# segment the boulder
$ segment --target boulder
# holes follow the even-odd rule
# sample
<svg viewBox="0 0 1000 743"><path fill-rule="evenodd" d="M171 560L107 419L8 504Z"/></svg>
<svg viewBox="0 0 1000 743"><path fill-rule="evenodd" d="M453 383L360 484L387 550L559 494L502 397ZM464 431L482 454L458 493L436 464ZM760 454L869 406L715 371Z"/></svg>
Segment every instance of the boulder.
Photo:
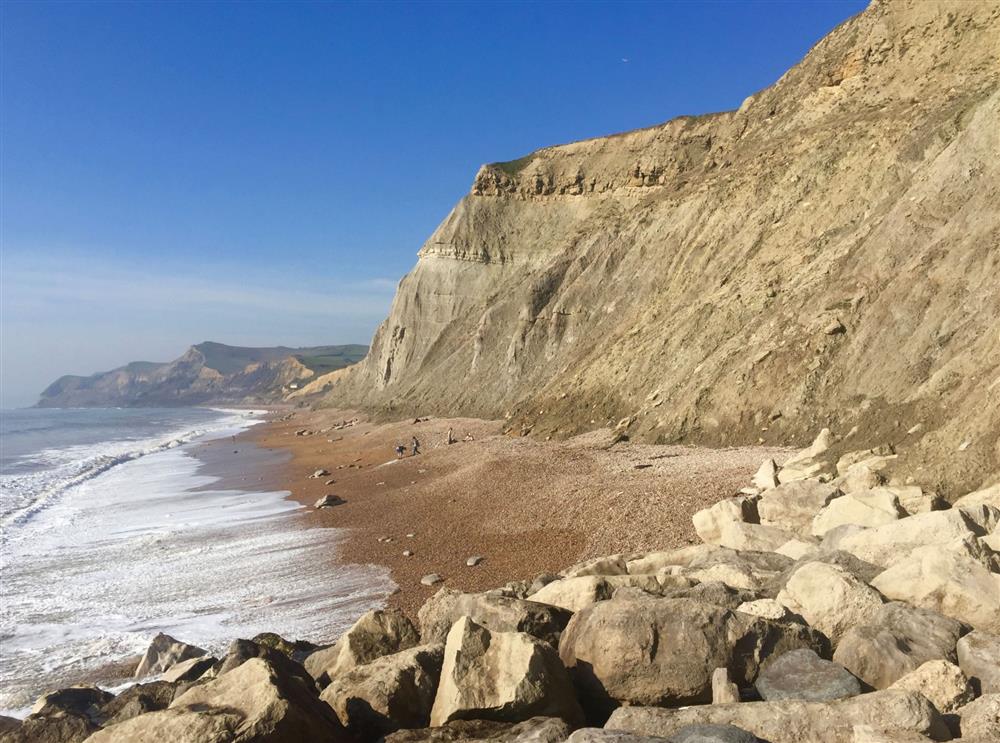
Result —
<svg viewBox="0 0 1000 743"><path fill-rule="evenodd" d="M773 552L797 535L791 531L773 526L738 522L727 522L720 525L719 545L730 549Z"/></svg>
<svg viewBox="0 0 1000 743"><path fill-rule="evenodd" d="M31 715L16 725L7 724L8 729L0 732L0 743L81 743L85 740L90 740L90 735L99 729L87 716L61 712L48 715Z"/></svg>
<svg viewBox="0 0 1000 743"><path fill-rule="evenodd" d="M862 691L860 682L841 665L821 658L812 650L804 648L787 652L769 662L756 679L755 687L765 701L795 700L808 701L830 701L858 695Z"/></svg>
<svg viewBox="0 0 1000 743"><path fill-rule="evenodd" d="M732 523L759 523L756 501L751 497L741 496L720 501L709 507L695 513L692 518L693 524L696 532L702 541L709 544L722 544L722 532L725 525Z"/></svg>
<svg viewBox="0 0 1000 743"><path fill-rule="evenodd" d="M871 725L855 725L853 729L854 733L853 743L926 743L932 740L926 736L912 731L888 730L877 728Z"/></svg>
<svg viewBox="0 0 1000 743"><path fill-rule="evenodd" d="M331 706L344 726L363 740L374 739L400 728L418 728L428 726L440 675L444 646L439 644L414 647L389 655L385 655L337 674L321 694L321 699Z"/></svg>
<svg viewBox="0 0 1000 743"><path fill-rule="evenodd" d="M215 657L202 656L204 657L192 658L172 666L164 672L162 680L169 683L194 681L198 679L210 669L217 661Z"/></svg>
<svg viewBox="0 0 1000 743"><path fill-rule="evenodd" d="M959 498L953 503L953 508L965 508L981 506L985 505L1000 509L1000 482L973 492Z"/></svg>
<svg viewBox="0 0 1000 743"><path fill-rule="evenodd" d="M758 577L750 566L743 564L727 564L723 563L704 568L686 569L683 576L699 583L719 582L736 589L743 589L756 590L760 589L764 581Z"/></svg>
<svg viewBox="0 0 1000 743"><path fill-rule="evenodd" d="M297 678L285 674L263 658L252 658L219 678L194 686L176 698L166 710L150 712L102 729L88 739L88 743L161 743L165 741L211 743L271 743L302 740L345 741L346 736L333 711Z"/></svg>
<svg viewBox="0 0 1000 743"><path fill-rule="evenodd" d="M322 684L344 672L384 656L416 646L421 641L417 630L406 616L397 609L371 610L358 619L353 626L344 633L332 647L317 651L306 658L304 665L311 676Z"/></svg>
<svg viewBox="0 0 1000 743"><path fill-rule="evenodd" d="M614 731L593 727L579 728L566 739L566 743L666 743L667 739L660 737L635 735L619 731Z"/></svg>
<svg viewBox="0 0 1000 743"><path fill-rule="evenodd" d="M315 684L313 679L302 665L292 660L278 650L244 639L238 639L231 643L226 655L214 665L209 674L219 677L226 675L242 665L249 660L259 658L267 661L269 665L285 676L297 678L306 687L315 691Z"/></svg>
<svg viewBox="0 0 1000 743"><path fill-rule="evenodd" d="M574 615L560 640L560 656L571 673L585 707L598 719L620 703L639 704L667 704L708 703L711 699L711 676L716 668L727 668L733 681L743 687L753 682L765 657L799 647L811 647L822 653L827 652L825 637L802 625L769 621L689 599L617 600L598 603Z"/></svg>
<svg viewBox="0 0 1000 743"><path fill-rule="evenodd" d="M492 631L463 616L456 622L447 635L440 679L430 716L431 725L437 726L456 719L489 719L504 722L520 722L536 716L559 717L574 727L580 724L583 716L568 675L556 652L549 644L522 632Z"/></svg>
<svg viewBox="0 0 1000 743"><path fill-rule="evenodd" d="M919 514L855 533L840 540L839 548L847 551L868 562L886 567L899 560L909 562L908 554L918 548L935 544L940 545L983 535L988 532L975 518L976 514L971 514L960 508Z"/></svg>
<svg viewBox="0 0 1000 743"><path fill-rule="evenodd" d="M198 647L181 642L165 634L161 633L154 638L137 667L134 674L135 678L140 678L163 672L168 668L182 661L192 658L206 655L207 651Z"/></svg>
<svg viewBox="0 0 1000 743"><path fill-rule="evenodd" d="M773 459L766 459L760 466L752 478L751 483L760 490L765 491L772 489L778 486L778 467Z"/></svg>
<svg viewBox="0 0 1000 743"><path fill-rule="evenodd" d="M52 715L58 713L68 713L85 716L92 719L99 717L99 708L114 698L113 694L93 686L84 685L65 688L45 694L35 701L30 714L39 715Z"/></svg>
<svg viewBox="0 0 1000 743"><path fill-rule="evenodd" d="M303 640L290 641L273 632L263 632L254 636L250 641L275 649L297 662L302 663L307 656L319 649L319 645Z"/></svg>
<svg viewBox="0 0 1000 743"><path fill-rule="evenodd" d="M156 681L144 684L136 684L127 688L100 708L98 719L101 725L106 726L118 723L142 714L167 708L182 687L176 684L164 681Z"/></svg>
<svg viewBox="0 0 1000 743"><path fill-rule="evenodd" d="M901 507L910 515L946 509L950 508L948 502L933 492L925 492L918 486L890 486L883 489L895 495Z"/></svg>
<svg viewBox="0 0 1000 743"><path fill-rule="evenodd" d="M761 743L757 737L746 731L730 725L708 724L693 724L682 727L665 740L669 743Z"/></svg>
<svg viewBox="0 0 1000 743"><path fill-rule="evenodd" d="M807 702L796 700L769 702L753 702L725 705L706 705L677 709L632 706L618 708L604 727L640 735L657 735L668 738L686 725L697 724L714 724L733 725L771 743L854 743L854 725L870 725L874 727L916 732L938 739L948 739L949 734L940 715L930 702L920 694L896 690L888 690L830 702Z"/></svg>
<svg viewBox="0 0 1000 743"><path fill-rule="evenodd" d="M559 636L572 614L568 610L542 603L492 594L468 594L444 588L424 603L418 613L421 635L421 644L443 643L453 624L463 616L468 616L476 623L496 632L524 632L556 646Z"/></svg>
<svg viewBox="0 0 1000 743"><path fill-rule="evenodd" d="M872 688L884 689L930 660L946 660L952 662L956 660L956 644L965 629L961 623L936 612L916 608L900 602L889 602L880 607L871 624L851 628L841 638L833 658Z"/></svg>
<svg viewBox="0 0 1000 743"><path fill-rule="evenodd" d="M485 720L456 720L439 727L403 730L385 736L384 743L561 743L567 739L571 728L561 719L546 717L537 717L518 723L508 723Z"/></svg>
<svg viewBox="0 0 1000 743"><path fill-rule="evenodd" d="M757 505L761 524L792 530L801 534L809 534L815 516L830 503L840 500L841 492L834 486L813 480L801 480L780 485L766 494Z"/></svg>
<svg viewBox="0 0 1000 743"><path fill-rule="evenodd" d="M992 573L978 560L933 544L912 550L908 559L897 563L880 574L872 582L872 586L888 597L933 610L987 632L1000 633L1000 574ZM906 520L914 520L921 517L916 516Z"/></svg>
<svg viewBox="0 0 1000 743"><path fill-rule="evenodd" d="M786 607L774 600L765 598L743 603L736 607L736 611L774 621L790 620L793 616Z"/></svg>
<svg viewBox="0 0 1000 743"><path fill-rule="evenodd" d="M562 579L549 583L537 592L529 596L530 600L566 609L572 612L577 611L598 601L610 599L612 594L612 587L602 576L590 575Z"/></svg>
<svg viewBox="0 0 1000 743"><path fill-rule="evenodd" d="M656 574L676 568L688 567L693 562L708 559L715 555L730 553L734 551L716 545L702 544L697 544L673 550L653 552L631 559L626 562L627 569L629 574Z"/></svg>
<svg viewBox="0 0 1000 743"><path fill-rule="evenodd" d="M626 561L622 555L612 555L587 560L572 566L562 571L562 577L569 578L588 576L613 576L624 575L628 573Z"/></svg>
<svg viewBox="0 0 1000 743"><path fill-rule="evenodd" d="M976 630L959 639L956 646L957 661L963 672L967 675L977 694L1000 693L1000 636Z"/></svg>
<svg viewBox="0 0 1000 743"><path fill-rule="evenodd" d="M711 581L684 588L663 591L663 598L684 599L689 599L727 609L734 610L742 604L756 600L762 597L761 592L748 589L735 588L718 581Z"/></svg>
<svg viewBox="0 0 1000 743"><path fill-rule="evenodd" d="M833 438L829 429L823 428L809 448L803 450L784 462L778 474L778 480L782 484L798 480L809 479L830 480L837 474L835 465L829 461L825 455L833 442Z"/></svg>
<svg viewBox="0 0 1000 743"><path fill-rule="evenodd" d="M924 663L916 669L893 683L889 688L906 690L921 693L931 701L939 712L946 713L952 712L972 701L976 697L967 677L959 667L946 660L932 660Z"/></svg>
<svg viewBox="0 0 1000 743"><path fill-rule="evenodd" d="M819 550L818 544L797 539L791 539L776 550L777 554L783 555L795 560L807 559L815 555Z"/></svg>
<svg viewBox="0 0 1000 743"><path fill-rule="evenodd" d="M852 626L871 624L883 602L882 596L878 592L839 566L818 562L807 562L796 568L776 597L777 601L827 635L836 645L841 636Z"/></svg>
<svg viewBox="0 0 1000 743"><path fill-rule="evenodd" d="M957 710L962 738L962 740L974 740L978 743L994 742L1000 740L1000 694L985 694Z"/></svg>
<svg viewBox="0 0 1000 743"><path fill-rule="evenodd" d="M811 524L811 533L820 538L832 529L848 524L853 524L867 528L878 526L905 518L908 514L901 506L895 494L885 488L877 488L872 490L855 492L835 499L817 513Z"/></svg>

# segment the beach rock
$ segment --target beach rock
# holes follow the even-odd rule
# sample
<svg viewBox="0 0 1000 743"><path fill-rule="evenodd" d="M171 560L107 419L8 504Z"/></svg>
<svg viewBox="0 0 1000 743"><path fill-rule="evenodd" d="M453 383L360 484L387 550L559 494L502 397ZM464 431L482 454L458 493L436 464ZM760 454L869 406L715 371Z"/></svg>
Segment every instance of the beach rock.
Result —
<svg viewBox="0 0 1000 743"><path fill-rule="evenodd" d="M872 581L872 586L888 597L932 610L966 623L977 629L996 634L1000 633L1000 574L990 572L980 561L933 544L912 550L908 560L899 562L882 573ZM916 516L906 520L914 520L921 517Z"/></svg>
<svg viewBox="0 0 1000 743"><path fill-rule="evenodd" d="M444 581L444 578L440 575L436 573L431 573L433 574L428 574L422 577L420 581L421 584L427 586L433 586L438 584Z"/></svg>
<svg viewBox="0 0 1000 743"><path fill-rule="evenodd" d="M583 716L568 675L556 652L549 644L523 632L493 632L466 617L461 617L448 633L440 679L430 718L432 725L441 725L455 719L489 719L507 722L519 722L536 716L559 717L574 727L580 724Z"/></svg>
<svg viewBox="0 0 1000 743"><path fill-rule="evenodd" d="M792 612L801 616L811 625L826 634L836 645L842 635L853 626L871 624L883 602L882 596L878 592L839 566L818 562L807 562L796 568L789 578L783 590L778 593L776 600Z"/></svg>
<svg viewBox="0 0 1000 743"><path fill-rule="evenodd" d="M686 569L683 576L699 583L720 582L732 588L739 589L757 590L761 588L763 582L750 566L738 564L718 564L706 568Z"/></svg>
<svg viewBox="0 0 1000 743"><path fill-rule="evenodd" d="M566 740L571 728L561 719L548 717L535 717L520 723L509 723L484 720L456 720L439 727L405 730L401 730L385 737L385 743L559 743Z"/></svg>
<svg viewBox="0 0 1000 743"><path fill-rule="evenodd" d="M286 675L263 658L252 658L219 678L194 686L176 698L168 709L144 714L103 729L92 736L87 743L162 743L169 740L178 743L271 743L313 740L334 742L348 740L332 709L318 698L299 679Z"/></svg>
<svg viewBox="0 0 1000 743"><path fill-rule="evenodd" d="M953 504L953 508L967 508L981 506L985 505L1000 509L1000 482L995 484L968 494L957 499Z"/></svg>
<svg viewBox="0 0 1000 743"><path fill-rule="evenodd" d="M426 601L418 613L421 635L421 644L443 643L453 624L462 616L467 616L477 623L494 632L524 632L543 640L555 646L572 613L567 610L538 602L485 593L463 593L445 588Z"/></svg>
<svg viewBox="0 0 1000 743"><path fill-rule="evenodd" d="M834 486L813 480L802 480L780 485L763 496L757 504L761 524L794 531L798 533L809 534L815 516L830 503L841 499L841 491Z"/></svg>
<svg viewBox="0 0 1000 743"><path fill-rule="evenodd" d="M156 681L144 684L136 684L127 688L105 704L100 709L97 721L103 726L112 725L142 714L167 708L182 687L180 685L164 681Z"/></svg>
<svg viewBox="0 0 1000 743"><path fill-rule="evenodd" d="M743 687L752 683L766 657L799 647L812 647L822 653L828 652L825 638L815 631L796 623L778 623L687 599L617 600L598 603L574 615L560 640L560 656L571 673L585 708L597 717L608 712L619 703L640 704L681 704L711 701L711 676L716 668L727 667L734 682Z"/></svg>
<svg viewBox="0 0 1000 743"><path fill-rule="evenodd" d="M925 492L918 486L888 486L883 489L895 495L901 507L910 515L948 509L950 504L934 492Z"/></svg>
<svg viewBox="0 0 1000 743"><path fill-rule="evenodd" d="M529 600L562 608L572 612L578 611L598 601L610 599L612 595L612 587L603 577L592 575L561 579L549 583L535 593L528 596Z"/></svg>
<svg viewBox="0 0 1000 743"><path fill-rule="evenodd" d="M74 686L47 693L40 697L34 704L31 710L31 714L38 715L52 715L58 713L68 713L85 716L92 719L98 717L100 707L113 699L114 695L94 686Z"/></svg>
<svg viewBox="0 0 1000 743"><path fill-rule="evenodd" d="M315 502L314 508L319 509L333 507L345 503L345 501L339 496L332 494L325 495Z"/></svg>
<svg viewBox="0 0 1000 743"><path fill-rule="evenodd" d="M251 659L262 659L284 676L298 679L305 687L315 691L315 681L302 665L292 660L279 651L267 646L243 639L237 639L231 643L225 656L215 664L209 673L218 678L227 674L238 668Z"/></svg>
<svg viewBox="0 0 1000 743"><path fill-rule="evenodd" d="M326 477L331 474L328 470L320 468L315 471L310 475L310 479L314 479L322 477Z"/></svg>
<svg viewBox="0 0 1000 743"><path fill-rule="evenodd" d="M788 580L801 565L808 563L820 563L835 566L849 573L863 583L869 583L884 570L879 566L864 561L847 552L836 550L832 551L821 549L812 555L799 561L772 583L772 588L776 590L784 588Z"/></svg>
<svg viewBox="0 0 1000 743"><path fill-rule="evenodd" d="M134 678L140 678L162 672L179 662L192 658L206 655L207 651L198 647L181 642L165 634L161 633L154 638L137 667L134 674Z"/></svg>
<svg viewBox="0 0 1000 743"><path fill-rule="evenodd" d="M970 680L977 694L1000 693L1000 636L976 630L959 639L956 646L957 661L960 667Z"/></svg>
<svg viewBox="0 0 1000 743"><path fill-rule="evenodd" d="M791 531L773 526L738 522L727 522L720 525L719 545L734 550L739 550L773 552L788 541L797 535Z"/></svg>
<svg viewBox="0 0 1000 743"><path fill-rule="evenodd" d="M618 731L612 731L601 728L588 727L578 729L566 739L566 743L664 743L668 739L652 736L640 736Z"/></svg>
<svg viewBox="0 0 1000 743"><path fill-rule="evenodd" d="M218 660L213 657L202 656L204 657L192 658L172 666L163 673L162 680L169 683L195 681L211 668Z"/></svg>
<svg viewBox="0 0 1000 743"><path fill-rule="evenodd" d="M988 531L971 515L961 508L919 514L855 533L840 540L839 547L868 562L886 567L899 560L909 561L907 556L915 549L927 546L944 544L984 535ZM984 514L977 514L982 519Z"/></svg>
<svg viewBox="0 0 1000 743"><path fill-rule="evenodd" d="M860 682L841 665L821 658L811 649L803 648L787 652L770 661L757 677L754 686L765 701L795 700L819 702L836 700L858 695L862 691Z"/></svg>
<svg viewBox="0 0 1000 743"><path fill-rule="evenodd" d="M316 651L305 660L305 668L313 678L322 684L337 678L340 674L384 656L414 647L420 643L419 633L403 612L397 609L371 610L358 619L338 640L332 647Z"/></svg>
<svg viewBox="0 0 1000 743"><path fill-rule="evenodd" d="M702 603L709 604L732 610L745 603L757 600L762 597L759 591L748 589L735 588L718 581L712 581L695 585L691 587L662 591L663 598L680 599L690 599Z"/></svg>
<svg viewBox="0 0 1000 743"><path fill-rule="evenodd" d="M736 607L736 611L774 621L790 620L793 616L786 607L774 600L765 598L742 603Z"/></svg>
<svg viewBox="0 0 1000 743"><path fill-rule="evenodd" d="M1000 739L1000 694L984 694L984 695L962 707L956 713L959 718L962 740L973 740L977 743L994 743Z"/></svg>
<svg viewBox="0 0 1000 743"><path fill-rule="evenodd" d="M837 475L835 464L829 461L825 456L834 440L828 428L823 428L810 447L801 451L786 461L781 467L778 474L778 479L781 484L807 479L815 479L827 481L833 478Z"/></svg>
<svg viewBox="0 0 1000 743"><path fill-rule="evenodd" d="M274 632L263 632L254 636L251 641L261 645L275 649L293 660L301 663L309 655L320 648L316 644L302 640L289 641Z"/></svg>
<svg viewBox="0 0 1000 743"><path fill-rule="evenodd" d="M752 478L752 484L763 492L774 488L778 486L778 467L773 459L766 459L760 466Z"/></svg>
<svg viewBox="0 0 1000 743"><path fill-rule="evenodd" d="M605 727L612 730L620 730L639 735L660 735L668 738L686 725L697 724L728 724L749 732L770 743L854 743L854 725L863 725L918 733L942 740L948 739L949 734L940 715L930 702L920 694L896 690L887 690L830 702L807 702L796 700L769 702L751 702L727 705L704 705L678 709L632 706L622 707L614 711Z"/></svg>
<svg viewBox="0 0 1000 743"><path fill-rule="evenodd" d="M919 733L911 731L887 730L868 725L854 725L853 730L853 743L927 743L933 739Z"/></svg>
<svg viewBox="0 0 1000 743"><path fill-rule="evenodd" d="M834 528L848 524L852 524L866 528L875 527L905 518L908 514L901 506L895 494L883 487L872 490L855 492L835 499L815 515L811 522L811 532L814 536L821 537Z"/></svg>
<svg viewBox="0 0 1000 743"><path fill-rule="evenodd" d="M889 602L880 607L871 624L852 627L842 636L832 659L842 665L872 688L884 689L930 660L956 661L956 644L965 629L960 622L932 611L916 608L902 602Z"/></svg>
<svg viewBox="0 0 1000 743"><path fill-rule="evenodd" d="M400 728L420 728L428 725L440 675L444 646L439 644L416 647L380 657L337 674L321 694L321 699L331 706L347 730L365 740L374 739Z"/></svg>
<svg viewBox="0 0 1000 743"><path fill-rule="evenodd" d="M748 497L737 497L720 501L705 509L700 510L693 515L692 520L696 532L702 541L709 544L721 544L722 538L722 532L725 525L736 522L745 523L759 523L755 499Z"/></svg>
<svg viewBox="0 0 1000 743"><path fill-rule="evenodd" d="M819 545L813 542L807 542L800 539L792 539L787 542L777 549L775 553L786 556L794 560L799 560L809 558L815 555L819 550Z"/></svg>
<svg viewBox="0 0 1000 743"><path fill-rule="evenodd" d="M470 567L474 567L479 565L486 558L480 555L468 557L466 561L466 566Z"/></svg>
<svg viewBox="0 0 1000 743"><path fill-rule="evenodd" d="M694 562L705 560L716 555L735 553L735 551L717 545L701 544L695 544L687 547L671 550L653 552L634 557L626 561L626 567L629 574L657 574L677 568L688 567Z"/></svg>
<svg viewBox="0 0 1000 743"><path fill-rule="evenodd" d="M586 560L569 567L561 573L562 577L567 578L590 576L611 576L624 575L628 573L626 562L622 555L612 555Z"/></svg>
<svg viewBox="0 0 1000 743"><path fill-rule="evenodd" d="M50 715L31 715L16 725L6 724L7 729L0 731L0 743L79 743L90 738L91 734L98 730L98 726L86 716L62 712L57 712Z"/></svg>
<svg viewBox="0 0 1000 743"><path fill-rule="evenodd" d="M667 738L668 743L760 743L759 738L748 732L729 724L691 724L681 728Z"/></svg>
<svg viewBox="0 0 1000 743"><path fill-rule="evenodd" d="M739 687L734 683L729 680L728 668L716 668L711 677L712 704L719 704L738 703L740 699Z"/></svg>
<svg viewBox="0 0 1000 743"><path fill-rule="evenodd" d="M906 690L921 693L931 701L939 712L946 713L952 712L970 702L976 697L968 678L959 667L945 660L932 660L924 663L892 684L889 688Z"/></svg>

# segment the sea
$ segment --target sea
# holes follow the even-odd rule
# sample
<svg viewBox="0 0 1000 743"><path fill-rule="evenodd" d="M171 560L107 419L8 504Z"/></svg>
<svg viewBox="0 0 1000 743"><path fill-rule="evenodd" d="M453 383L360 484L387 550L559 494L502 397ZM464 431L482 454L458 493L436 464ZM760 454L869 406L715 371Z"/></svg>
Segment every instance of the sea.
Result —
<svg viewBox="0 0 1000 743"><path fill-rule="evenodd" d="M202 408L174 409L32 409L0 411L0 714L23 716L41 692L91 679L143 652L158 631L221 655L232 640L271 630L287 638L329 643L366 610L382 605L395 586L382 567L339 564L335 556L341 530L305 526L301 507L284 492L255 489L262 467L275 465L283 455L234 437L262 420L259 412ZM235 488L231 475L223 481L207 464L206 451L233 457L227 469L245 473Z"/></svg>

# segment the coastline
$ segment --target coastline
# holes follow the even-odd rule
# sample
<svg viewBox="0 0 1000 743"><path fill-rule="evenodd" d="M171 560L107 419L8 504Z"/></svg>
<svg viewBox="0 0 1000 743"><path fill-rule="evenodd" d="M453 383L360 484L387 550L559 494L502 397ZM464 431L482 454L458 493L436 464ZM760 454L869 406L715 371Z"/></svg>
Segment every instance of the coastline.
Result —
<svg viewBox="0 0 1000 743"><path fill-rule="evenodd" d="M302 514L306 526L334 527L349 530L330 556L335 563L371 564L387 568L399 589L385 600L414 618L421 604L442 587L479 592L515 580L528 580L589 557L672 548L699 543L690 520L693 513L737 492L765 458L784 459L790 450L772 447L706 448L621 442L609 448L609 432L597 431L565 441L544 441L501 434L504 422L457 418L423 418L376 424L353 410L283 411L240 435L263 449L287 451L288 459L263 477L265 487L290 492L293 500L308 507ZM408 446L413 435L421 441L421 454L397 460L393 449L397 442ZM343 499L343 504L316 510L312 504L329 493ZM420 584L422 576L438 573L445 581L431 587ZM473 555L484 558L475 567L465 565ZM319 468L329 470L329 476L310 478ZM457 442L445 444L449 427Z"/></svg>

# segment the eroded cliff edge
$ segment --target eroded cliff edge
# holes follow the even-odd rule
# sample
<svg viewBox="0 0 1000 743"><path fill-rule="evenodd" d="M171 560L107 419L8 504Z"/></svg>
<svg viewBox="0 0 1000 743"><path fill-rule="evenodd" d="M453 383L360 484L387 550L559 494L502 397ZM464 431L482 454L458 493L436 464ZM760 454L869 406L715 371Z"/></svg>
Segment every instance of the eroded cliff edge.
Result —
<svg viewBox="0 0 1000 743"><path fill-rule="evenodd" d="M1000 466L1000 3L879 0L818 43L801 63L732 112L675 119L662 126L540 150L517 161L483 166L471 189L422 247L417 265L401 282L389 316L377 332L367 359L328 388L326 401L402 412L508 416L514 429L558 437L620 420L633 438L667 441L800 443L822 426L832 426L849 446L894 444L928 486L955 493L977 486Z"/></svg>

